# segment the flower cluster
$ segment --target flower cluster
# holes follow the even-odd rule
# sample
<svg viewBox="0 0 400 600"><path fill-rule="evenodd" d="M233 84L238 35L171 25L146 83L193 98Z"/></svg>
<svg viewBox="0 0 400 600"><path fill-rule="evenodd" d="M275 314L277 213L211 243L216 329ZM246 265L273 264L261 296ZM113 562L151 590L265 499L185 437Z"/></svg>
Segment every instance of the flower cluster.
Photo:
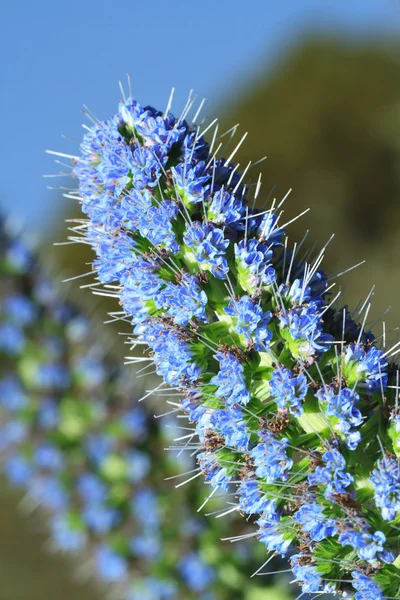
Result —
<svg viewBox="0 0 400 600"><path fill-rule="evenodd" d="M182 396L181 408L193 424L193 438L181 451L198 452L199 464L210 486L235 490L239 501L233 508L248 516L258 514L256 534L270 553L286 554L297 548L291 562L295 578L305 593L327 591L367 600L372 596L395 597L399 592L399 572L396 543L399 473L393 467L399 436L394 367L388 364L389 351L384 352L365 329L367 301L356 315L339 308L321 266L325 247L315 257L310 250L300 260L296 246L291 251L275 205L254 209L260 186L247 186L236 166L220 156L216 129L210 145L205 141L201 127L186 122L191 99L179 119L129 100L123 101L116 116L91 128L84 138L73 171L79 185L76 196L88 218L83 242L91 244L97 256L93 264L100 283L114 282L122 307L135 326L133 338L149 348L157 373ZM164 238L155 240L152 226L147 231L129 211L125 199L133 195L163 219ZM191 276L197 293L182 291ZM156 121L163 135L154 135ZM382 447L389 454L383 464Z"/></svg>
<svg viewBox="0 0 400 600"><path fill-rule="evenodd" d="M0 226L0 359L0 454L5 474L12 484L26 489L26 501L38 506L48 525L52 544L62 551L76 553L80 559L92 564L97 578L127 600L211 599L245 598L249 587L244 570L255 559L218 549L218 540L231 531L232 524L217 520L213 529L205 528L204 517L193 518L190 508L191 497L200 502L205 497L200 479L176 490L173 482L163 481L166 476L175 476L177 469L196 470L195 462L188 457L167 457L162 451L172 438L182 436L173 419L167 429L155 424L144 406L138 405L130 390L130 378L106 357L93 336L93 323L62 300L22 240L10 238ZM233 575L232 586L220 585L220 570L228 569ZM209 545L215 546L211 560L206 556ZM227 438L229 422L221 412L220 418L226 425ZM224 506L224 500L213 500L215 507Z"/></svg>

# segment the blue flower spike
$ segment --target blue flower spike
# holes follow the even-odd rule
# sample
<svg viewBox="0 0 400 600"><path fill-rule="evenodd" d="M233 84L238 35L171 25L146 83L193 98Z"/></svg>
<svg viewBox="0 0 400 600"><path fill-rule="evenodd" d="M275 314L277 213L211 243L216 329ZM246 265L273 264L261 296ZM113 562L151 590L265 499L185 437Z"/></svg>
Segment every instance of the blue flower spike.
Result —
<svg viewBox="0 0 400 600"><path fill-rule="evenodd" d="M232 160L237 149L226 151L227 136L219 136L215 121L208 126L188 122L188 114L195 100L191 96L180 118L124 98L115 117L91 126L84 137L79 155L71 160L78 188L73 194L88 218L84 225L79 221L72 238L91 245L96 254L93 265L98 285L117 285L115 294L134 327L132 340L146 346L157 372L172 389L194 432L182 451L198 452L198 462L209 485L237 494L237 501L228 511L239 511L258 526L252 534L266 546L268 559L276 554L288 556L295 579L304 593L330 593L365 600L400 596L400 561L398 543L400 520L400 482L398 465L400 430L398 367L392 361L397 349L368 331L369 297L354 314L340 307L340 297L321 268L326 246L316 255L289 245L281 214L282 199L255 209L260 193L260 178L256 185L247 185L247 167L242 174Z"/></svg>

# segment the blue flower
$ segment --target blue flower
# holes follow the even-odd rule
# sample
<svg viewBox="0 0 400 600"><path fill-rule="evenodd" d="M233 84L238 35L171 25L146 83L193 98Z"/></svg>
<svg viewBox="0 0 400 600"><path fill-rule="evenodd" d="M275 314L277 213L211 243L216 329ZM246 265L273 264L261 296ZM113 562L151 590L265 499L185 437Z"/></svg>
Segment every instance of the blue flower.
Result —
<svg viewBox="0 0 400 600"><path fill-rule="evenodd" d="M68 516L64 514L61 514L54 517L51 522L51 531L53 540L59 549L63 551L74 552L82 551L84 549L87 542L87 537L85 533L73 527Z"/></svg>
<svg viewBox="0 0 400 600"><path fill-rule="evenodd" d="M138 441L145 439L147 431L146 419L146 415L140 408L136 407L126 411L123 415L121 421L122 424L133 438Z"/></svg>
<svg viewBox="0 0 400 600"><path fill-rule="evenodd" d="M308 360L314 355L329 350L332 336L323 332L322 327L322 320L318 309L315 304L310 304L283 311L280 317L280 326L284 333L286 328L292 339L298 342L291 346L293 353L304 360Z"/></svg>
<svg viewBox="0 0 400 600"><path fill-rule="evenodd" d="M386 520L391 520L395 519L397 512L400 511L400 471L398 461L395 459L387 456L377 462L377 468L373 470L370 480L374 485L374 497L376 505L381 508L382 517Z"/></svg>
<svg viewBox="0 0 400 600"><path fill-rule="evenodd" d="M151 467L151 461L149 456L143 451L136 449L131 449L125 453L124 453L123 457L127 466L127 475L129 480L133 483L137 483L144 479L149 472Z"/></svg>
<svg viewBox="0 0 400 600"><path fill-rule="evenodd" d="M378 585L371 578L364 575L358 571L352 571L352 586L358 591L354 596L355 600L382 600L383 596L382 592Z"/></svg>
<svg viewBox="0 0 400 600"><path fill-rule="evenodd" d="M283 366L274 370L271 377L270 384L270 394L274 399L280 409L289 409L290 413L296 416L300 416L303 412L302 402L306 396L308 387L305 375L301 374L292 377L292 372Z"/></svg>
<svg viewBox="0 0 400 600"><path fill-rule="evenodd" d="M106 582L119 582L124 580L128 573L128 566L127 561L110 547L104 544L96 548L95 551L96 566L99 577Z"/></svg>
<svg viewBox="0 0 400 600"><path fill-rule="evenodd" d="M148 187L155 187L158 183L161 173L161 166L165 166L165 160L157 147L149 148L132 145L129 157L129 175L132 181L133 186L138 190L143 190Z"/></svg>
<svg viewBox="0 0 400 600"><path fill-rule="evenodd" d="M132 510L136 519L148 528L154 529L159 526L162 514L161 510L160 501L155 492L149 487L144 487L136 491L132 500Z"/></svg>
<svg viewBox="0 0 400 600"><path fill-rule="evenodd" d="M147 531L142 534L135 534L131 539L129 545L130 550L137 556L143 559L144 558L155 561L154 560L161 555L162 547L161 542L158 535L153 531Z"/></svg>
<svg viewBox="0 0 400 600"><path fill-rule="evenodd" d="M220 188L213 196L207 211L207 218L214 223L221 226L225 226L230 225L235 228L236 227L243 228L243 223L240 223L245 213L245 207L240 199L222 188Z"/></svg>
<svg viewBox="0 0 400 600"><path fill-rule="evenodd" d="M135 130L143 139L145 146L156 147L165 155L171 149L172 145L180 142L187 131L187 126L185 122L175 119L171 113L164 115L152 107L146 106L140 113L136 119L134 126ZM139 106L135 101L130 99L130 106L136 105L136 112ZM128 115L127 111L125 111L124 115ZM121 116L122 112L120 108Z"/></svg>
<svg viewBox="0 0 400 600"><path fill-rule="evenodd" d="M315 502L301 506L297 512L293 516L294 520L301 524L302 530L310 535L312 541L320 541L327 537L336 536L337 526L335 519L331 518L327 518L324 514L322 506Z"/></svg>
<svg viewBox="0 0 400 600"><path fill-rule="evenodd" d="M300 306L304 304L308 304L311 300L313 296L312 290L308 284L307 286L303 279L296 279L289 285L286 283L282 283L279 287L279 292L283 298L288 299L292 306Z"/></svg>
<svg viewBox="0 0 400 600"><path fill-rule="evenodd" d="M163 324L148 322L135 328L135 333L139 335L140 339L144 339L154 352L154 361L158 374L163 376L166 382L173 386L183 380L187 380L193 383L201 376L201 368L194 362L192 353L189 346L180 336L178 332L162 325Z"/></svg>
<svg viewBox="0 0 400 600"><path fill-rule="evenodd" d="M156 266L147 260L142 259L138 259L132 262L132 269L126 279L123 292L121 295L121 301L124 309L134 316L138 299L142 302L153 300L162 288L164 283L160 277L154 272Z"/></svg>
<svg viewBox="0 0 400 600"><path fill-rule="evenodd" d="M44 443L37 448L35 454L35 461L39 468L54 471L60 470L62 467L64 462L63 457L61 452L58 448L53 445L49 443Z"/></svg>
<svg viewBox="0 0 400 600"><path fill-rule="evenodd" d="M85 450L89 459L90 460L97 465L112 451L115 441L109 434L100 432L98 433L92 433L85 438L84 442Z"/></svg>
<svg viewBox="0 0 400 600"><path fill-rule="evenodd" d="M281 246L284 232L277 226L277 222L278 218L272 211L267 211L262 217L259 223L257 232L259 235L259 239L264 243L275 246Z"/></svg>
<svg viewBox="0 0 400 600"><path fill-rule="evenodd" d="M155 298L156 307L166 309L177 325L187 325L191 319L195 318L206 323L208 320L206 312L206 307L208 300L207 294L200 288L198 280L195 276L186 273L182 277L179 285L168 283L166 285Z"/></svg>
<svg viewBox="0 0 400 600"><path fill-rule="evenodd" d="M57 475L49 477L47 476L43 477L39 475L34 478L31 484L31 487L29 491L30 496L45 507L49 508L54 511L67 510L70 500L69 494L64 487Z"/></svg>
<svg viewBox="0 0 400 600"><path fill-rule="evenodd" d="M11 240L9 245L5 252L7 261L13 268L21 272L27 270L30 266L32 262L33 258L32 254L30 250L26 244L17 239L15 240Z"/></svg>
<svg viewBox="0 0 400 600"><path fill-rule="evenodd" d="M77 489L85 503L101 503L106 496L107 492L107 488L105 484L95 473L89 472L84 472L78 477L77 482Z"/></svg>
<svg viewBox="0 0 400 600"><path fill-rule="evenodd" d="M21 383L15 375L9 374L0 381L0 406L1 406L12 412L18 411L28 405L28 399L22 387Z"/></svg>
<svg viewBox="0 0 400 600"><path fill-rule="evenodd" d="M240 502L240 510L249 515L256 514L264 514L265 518L273 521L276 515L276 501L269 498L261 492L256 479L248 479L243 481L242 481L238 489Z"/></svg>
<svg viewBox="0 0 400 600"><path fill-rule="evenodd" d="M12 420L7 423L3 424L0 429L0 451L3 452L9 448L19 444L24 440L28 432L28 428L27 424L25 424L18 420Z"/></svg>
<svg viewBox="0 0 400 600"><path fill-rule="evenodd" d="M209 422L213 429L221 432L224 436L226 446L237 449L237 450L246 451L249 445L250 435L246 428L246 422L243 417L243 413L239 407L233 407L227 410L217 409L210 415Z"/></svg>
<svg viewBox="0 0 400 600"><path fill-rule="evenodd" d="M129 591L129 595L127 596L127 600L173 600L177 598L178 594L177 585L171 581L163 579L159 579L154 577L142 577L141 579L135 581Z"/></svg>
<svg viewBox="0 0 400 600"><path fill-rule="evenodd" d="M193 390L190 390L190 395L181 401L181 405L182 407L188 415L190 421L193 422L200 421L204 414L207 413L207 409L202 402L201 394L197 393Z"/></svg>
<svg viewBox="0 0 400 600"><path fill-rule="evenodd" d="M304 557L302 554L296 554L291 557L292 570L295 577L298 581L302 583L302 589L303 593L314 593L320 591L322 583L321 575L319 575L315 566L308 564L302 564Z"/></svg>
<svg viewBox="0 0 400 600"><path fill-rule="evenodd" d="M267 515L263 514L261 516L256 522L259 527L257 534L261 542L263 542L268 550L279 553L282 557L285 556L291 544L291 538L285 540L283 527L283 531L280 526L279 516L272 516L268 513Z"/></svg>
<svg viewBox="0 0 400 600"><path fill-rule="evenodd" d="M342 363L343 373L350 385L357 385L366 389L371 392L379 392L386 389L388 379L387 368L387 361L384 357L384 353L375 346L351 343L346 348L342 357Z"/></svg>
<svg viewBox="0 0 400 600"><path fill-rule="evenodd" d="M0 352L7 354L12 354L16 355L20 353L23 349L25 344L25 337L20 325L16 324L10 323L5 322L0 324Z"/></svg>
<svg viewBox="0 0 400 600"><path fill-rule="evenodd" d="M82 509L82 516L85 522L94 533L98 535L104 535L108 533L117 526L121 519L121 516L119 512L116 508L108 506L104 504L89 504Z"/></svg>
<svg viewBox="0 0 400 600"><path fill-rule="evenodd" d="M252 238L248 240L242 240L237 244L235 244L235 252L236 264L238 271L238 280L242 288L250 294L253 294L263 286L268 286L272 285L276 278L276 273L270 262L274 253L270 248L259 242L256 239Z"/></svg>
<svg viewBox="0 0 400 600"><path fill-rule="evenodd" d="M4 466L5 472L9 481L14 485L18 487L27 485L31 479L34 473L34 470L32 466L26 458L19 454L16 454L6 459Z"/></svg>
<svg viewBox="0 0 400 600"><path fill-rule="evenodd" d="M326 414L331 417L334 417L333 422L333 429L343 435L350 450L354 450L361 440L361 433L350 428L360 426L363 422L362 414L355 406L359 401L359 394L350 388L345 388L341 389L336 393L332 386L325 386L317 391L316 396L325 409Z"/></svg>
<svg viewBox="0 0 400 600"><path fill-rule="evenodd" d="M225 256L225 252L229 244L229 240L224 238L224 232L220 229L214 227L209 223L202 224L196 220L193 224L187 227L183 240L187 247L191 249L199 265L202 269L210 271L218 279L225 279L229 269L227 260Z"/></svg>
<svg viewBox="0 0 400 600"><path fill-rule="evenodd" d="M211 585L214 580L214 572L212 568L201 560L199 556L193 552L191 552L180 561L179 566L179 570L184 580L191 589L198 593L201 592Z"/></svg>
<svg viewBox="0 0 400 600"><path fill-rule="evenodd" d="M338 542L344 546L349 545L356 551L359 558L368 562L373 563L377 560L384 551L383 545L386 541L386 537L381 531L377 531L373 534L368 533L367 531L358 531L349 526L339 533ZM385 555L385 562L391 562L390 557Z"/></svg>
<svg viewBox="0 0 400 600"><path fill-rule="evenodd" d="M67 387L70 379L70 375L66 366L55 362L53 363L50 362L46 364L40 364L35 375L35 384L40 387L51 389L63 389Z"/></svg>
<svg viewBox="0 0 400 600"><path fill-rule="evenodd" d="M134 257L133 253L134 247L134 241L126 234L122 234L117 237L115 235L108 232L103 227L88 224L87 236L98 257L93 264L96 269L99 279L104 283L110 283L118 279L123 278L131 272L130 270L134 261Z"/></svg>
<svg viewBox="0 0 400 600"><path fill-rule="evenodd" d="M188 165L186 162L181 163L176 166L171 168L173 175L175 185L185 205L189 207L194 204L204 201L208 194L210 186L209 183L211 179L210 175L204 171L205 165L204 161L201 161L192 166Z"/></svg>
<svg viewBox="0 0 400 600"><path fill-rule="evenodd" d="M106 192L120 194L130 181L129 173L133 166L132 153L130 149L124 144L114 122L109 127L107 138L107 142L102 148L100 153L101 159L95 168L98 177Z"/></svg>
<svg viewBox="0 0 400 600"><path fill-rule="evenodd" d="M325 452L322 458L325 463L326 467L317 466L314 472L311 472L308 478L309 485L317 485L319 484L327 486L324 493L325 498L332 500L335 494L344 494L348 492L347 488L353 483L354 479L349 473L345 472L346 462L344 458L337 449L332 449L332 450Z"/></svg>
<svg viewBox="0 0 400 600"><path fill-rule="evenodd" d="M230 479L226 472L226 468L220 466L214 453L206 451L199 454L197 457L200 467L205 476L205 481L209 481L213 487L218 487L225 491L229 490Z"/></svg>
<svg viewBox="0 0 400 600"><path fill-rule="evenodd" d="M210 380L210 384L219 386L215 394L218 398L224 398L227 407L231 407L236 404L242 404L246 405L250 399L250 395L247 389L244 377L244 368L237 358L228 352L219 352L214 356L220 364L220 368L219 373Z"/></svg>
<svg viewBox="0 0 400 600"><path fill-rule="evenodd" d="M37 313L35 306L27 297L19 294L14 294L7 297L4 302L4 307L3 309L9 320L14 323L24 327L31 324L36 317Z"/></svg>
<svg viewBox="0 0 400 600"><path fill-rule="evenodd" d="M269 342L272 337L272 332L268 330L267 326L273 316L270 311L263 312L261 306L257 304L248 296L243 296L238 300L232 300L224 310L228 315L232 317L235 331L239 334L243 336L248 344L254 344L255 348L260 351L266 351L269 347Z"/></svg>
<svg viewBox="0 0 400 600"><path fill-rule="evenodd" d="M261 431L260 436L263 441L259 442L251 451L249 454L254 461L257 476L265 479L267 483L272 483L278 480L285 481L288 479L288 472L293 465L293 460L287 457L285 450L289 443L288 438L277 439L272 433L265 431Z"/></svg>
<svg viewBox="0 0 400 600"><path fill-rule="evenodd" d="M121 208L123 209L125 219L129 221L131 229L135 231L139 231L142 237L146 238L154 245L160 245L164 247L169 251L176 253L179 248L172 226L172 222L178 212L178 207L175 201L165 200L160 202L155 201L151 193L146 189L139 191L136 189L132 189L121 199Z"/></svg>

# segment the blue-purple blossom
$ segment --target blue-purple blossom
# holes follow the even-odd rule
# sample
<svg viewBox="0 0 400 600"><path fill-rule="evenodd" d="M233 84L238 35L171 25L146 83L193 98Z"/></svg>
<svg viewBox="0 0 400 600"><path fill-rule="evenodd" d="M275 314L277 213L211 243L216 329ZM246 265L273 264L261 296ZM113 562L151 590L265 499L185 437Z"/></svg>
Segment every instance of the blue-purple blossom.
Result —
<svg viewBox="0 0 400 600"><path fill-rule="evenodd" d="M23 333L20 326L16 324L10 323L2 323L0 326L0 353L9 354L17 354L21 352L23 348L25 343L25 339Z"/></svg>
<svg viewBox="0 0 400 600"><path fill-rule="evenodd" d="M101 579L107 582L119 582L124 580L128 573L128 566L127 561L110 547L106 545L102 545L95 550L95 557L97 573Z"/></svg>
<svg viewBox="0 0 400 600"><path fill-rule="evenodd" d="M253 294L263 286L271 286L276 279L276 273L271 263L273 255L273 251L266 245L259 243L256 239L252 238L248 240L242 240L235 245L235 251L236 263L238 271L238 279L242 288L250 294Z"/></svg>
<svg viewBox="0 0 400 600"><path fill-rule="evenodd" d="M262 215L259 223L258 228L259 239L264 243L268 245L273 245L277 246L282 245L283 231L278 225L278 219L274 212L270 211L266 211L266 213Z"/></svg>
<svg viewBox="0 0 400 600"><path fill-rule="evenodd" d="M62 514L58 515L51 520L51 529L52 537L57 547L63 551L74 552L78 552L83 550L87 543L87 537L85 532L81 531L72 525L71 521L66 514Z"/></svg>
<svg viewBox="0 0 400 600"><path fill-rule="evenodd" d="M297 350L298 356L305 361L308 361L314 354L328 351L333 337L323 332L322 326L323 324L320 312L314 304L310 304L300 307L292 308L286 311L284 309L280 318L280 325L282 329L287 329L288 333L295 342L294 346Z"/></svg>
<svg viewBox="0 0 400 600"><path fill-rule="evenodd" d="M304 557L300 554L296 554L291 557L291 563L294 576L302 585L302 589L303 593L314 593L320 591L322 584L322 577L317 571L316 565L308 564L302 564L302 560Z"/></svg>
<svg viewBox="0 0 400 600"><path fill-rule="evenodd" d="M259 537L260 541L264 543L268 551L276 552L282 556L285 556L291 544L291 539L286 539L284 535L285 529L280 522L280 516L263 513L260 519L256 520L259 527L257 534Z"/></svg>
<svg viewBox="0 0 400 600"><path fill-rule="evenodd" d="M369 577L363 574L358 571L352 571L352 583L353 587L358 591L354 596L355 600L381 600L383 596L382 592L379 586Z"/></svg>
<svg viewBox="0 0 400 600"><path fill-rule="evenodd" d="M326 466L317 466L315 470L308 477L308 481L310 485L321 485L326 486L325 488L324 495L328 500L333 498L335 494L343 494L347 493L347 489L355 479L350 474L345 471L346 467L346 462L344 458L337 449L332 449L323 454L322 459Z"/></svg>
<svg viewBox="0 0 400 600"><path fill-rule="evenodd" d="M387 365L387 360L385 359L383 351L379 350L376 346L351 343L345 349L342 359L342 368L347 380L353 385L358 384L356 385L364 387L371 392L379 392L386 389L388 379L388 375L386 371Z"/></svg>
<svg viewBox="0 0 400 600"><path fill-rule="evenodd" d="M225 491L229 489L230 480L225 467L221 468L215 455L211 452L203 452L198 455L198 461L201 469L205 476L205 480L210 482L213 487L218 487Z"/></svg>
<svg viewBox="0 0 400 600"><path fill-rule="evenodd" d="M187 343L181 339L178 333L174 329L167 328L160 324L151 322L136 327L135 331L141 338L147 342L154 352L154 360L159 374L165 377L169 384L177 384L182 379L186 379L192 382L196 381L201 374L201 368L193 362L193 356Z"/></svg>
<svg viewBox="0 0 400 600"><path fill-rule="evenodd" d="M140 232L143 237L148 239L152 244L162 246L172 252L176 252L179 247L176 240L172 225L172 221L176 216L178 211L178 207L176 203L172 201L166 200L154 204L152 194L146 189L139 191L133 187L123 198L121 202L121 208L124 212L124 217L129 220L131 228Z"/></svg>
<svg viewBox="0 0 400 600"><path fill-rule="evenodd" d="M246 424L243 413L237 405L225 410L221 409L217 410L210 415L209 422L213 429L219 430L224 436L226 446L234 448L243 451L247 450L249 446L250 435L247 431Z"/></svg>
<svg viewBox="0 0 400 600"><path fill-rule="evenodd" d="M222 229L215 228L209 223L202 224L198 222L195 222L187 228L183 239L184 243L191 249L201 269L207 270L211 271L212 275L218 279L225 279L229 269L227 260L225 256L226 249L229 245L229 240L224 238L224 233Z"/></svg>
<svg viewBox="0 0 400 600"><path fill-rule="evenodd" d="M270 394L280 409L288 409L290 413L296 416L300 416L303 412L303 401L307 393L307 379L303 373L293 377L290 370L284 367L277 367L272 374L270 382Z"/></svg>
<svg viewBox="0 0 400 600"><path fill-rule="evenodd" d="M174 318L174 322L178 325L187 325L191 319L196 318L207 323L206 307L208 300L206 293L200 288L199 283L196 277L185 273L178 284L167 283L155 298L156 308L163 308L167 310L169 315Z"/></svg>
<svg viewBox="0 0 400 600"><path fill-rule="evenodd" d="M188 166L187 163L183 163L171 168L173 175L176 188L184 203L188 206L204 201L205 198L209 191L210 186L209 183L211 178L209 174L205 173L205 163L201 161L193 166Z"/></svg>
<svg viewBox="0 0 400 600"><path fill-rule="evenodd" d="M213 197L207 211L207 218L214 223L220 226L225 226L229 225L235 227L238 221L241 221L245 213L245 208L241 200L236 196L221 188L213 195Z"/></svg>
<svg viewBox="0 0 400 600"><path fill-rule="evenodd" d="M215 393L218 398L223 398L228 408L236 404L242 404L246 405L250 399L250 395L247 389L244 374L244 366L232 354L219 352L215 356L220 365L220 369L217 375L212 378L210 383L219 387Z"/></svg>
<svg viewBox="0 0 400 600"><path fill-rule="evenodd" d="M348 545L353 548L361 559L372 563L376 561L384 551L384 545L386 541L386 538L382 531L377 531L373 534L366 531L358 531L350 527L348 527L340 532L338 539L339 543L344 546ZM390 562L393 560L393 556L384 556L385 562Z"/></svg>
<svg viewBox="0 0 400 600"><path fill-rule="evenodd" d="M206 589L214 580L214 573L210 566L206 564L194 553L190 553L180 561L179 569L182 576L191 589L199 593Z"/></svg>
<svg viewBox="0 0 400 600"><path fill-rule="evenodd" d="M312 541L320 541L327 537L334 536L337 531L337 525L335 519L326 517L324 514L323 507L314 501L300 507L293 517L301 526L302 530L310 535Z"/></svg>
<svg viewBox="0 0 400 600"><path fill-rule="evenodd" d="M276 514L276 501L267 497L260 489L256 479L249 479L242 481L238 490L240 495L240 508L244 513L249 515L256 514L260 514L269 515L271 521Z"/></svg>
<svg viewBox="0 0 400 600"><path fill-rule="evenodd" d="M359 394L350 388L343 388L336 392L332 386L325 386L317 391L316 396L323 405L328 416L333 417L333 429L341 434L344 438L349 449L354 450L361 440L361 433L353 428L359 427L363 422L362 414L356 406L359 401Z"/></svg>
<svg viewBox="0 0 400 600"><path fill-rule="evenodd" d="M225 313L232 317L235 331L244 337L247 343L253 344L257 350L264 351L268 349L270 341L272 337L272 332L268 330L267 326L271 319L272 315L270 311L263 312L259 304L255 303L249 296L243 296L237 301L233 299L225 309Z"/></svg>
<svg viewBox="0 0 400 600"><path fill-rule="evenodd" d="M260 436L262 441L257 444L249 453L256 467L256 474L261 478L265 478L267 483L272 483L278 480L285 481L288 479L288 473L293 464L293 460L287 456L286 449L289 443L288 438L277 439L272 433L264 431Z"/></svg>
<svg viewBox="0 0 400 600"><path fill-rule="evenodd" d="M374 499L377 506L381 509L382 517L388 521L393 520L400 509L400 469L397 459L389 457L383 457L377 464L371 475L370 479L374 486Z"/></svg>

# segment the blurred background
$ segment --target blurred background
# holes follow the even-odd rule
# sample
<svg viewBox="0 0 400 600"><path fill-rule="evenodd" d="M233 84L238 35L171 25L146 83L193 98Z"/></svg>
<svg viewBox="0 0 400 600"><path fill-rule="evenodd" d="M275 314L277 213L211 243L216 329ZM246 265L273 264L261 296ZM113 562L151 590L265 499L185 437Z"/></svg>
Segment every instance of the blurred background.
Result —
<svg viewBox="0 0 400 600"><path fill-rule="evenodd" d="M56 165L43 151L49 148L76 155L85 117L79 112L84 103L102 120L115 112L120 95L117 81L131 75L133 92L138 101L165 109L172 85L176 88L173 112L179 113L190 89L205 98L208 120L218 116L226 129L240 122L242 131L250 134L234 159L243 165L267 155L259 167L263 174L261 201L270 193L280 199L292 188L285 212L285 221L311 206L311 212L290 227L290 241L299 241L309 228L309 244L324 243L334 231L336 237L328 250L325 269L336 272L366 259L366 264L343 278L346 299L352 307L376 285L371 319L377 318L391 305L386 317L387 329L400 325L400 201L400 0L312 0L273 2L266 0L226 0L194 2L154 0L150 2L85 0L62 3L39 0L34 3L4 2L0 27L2 114L0 205L34 235L45 250L51 249L53 264L72 275L86 271L83 263L90 260L81 247L63 246L53 249L52 243L66 239L65 217L79 214L79 209L58 190L45 187L71 186L69 167ZM13 512L16 499L4 490L0 495L0 600L15 600L78 597L67 564L40 554L41 540ZM80 295L79 282L68 289L76 299ZM43 179L42 175L56 173L60 170L67 176ZM80 588L80 594L88 600L92 597ZM257 179L257 166L251 176Z"/></svg>

